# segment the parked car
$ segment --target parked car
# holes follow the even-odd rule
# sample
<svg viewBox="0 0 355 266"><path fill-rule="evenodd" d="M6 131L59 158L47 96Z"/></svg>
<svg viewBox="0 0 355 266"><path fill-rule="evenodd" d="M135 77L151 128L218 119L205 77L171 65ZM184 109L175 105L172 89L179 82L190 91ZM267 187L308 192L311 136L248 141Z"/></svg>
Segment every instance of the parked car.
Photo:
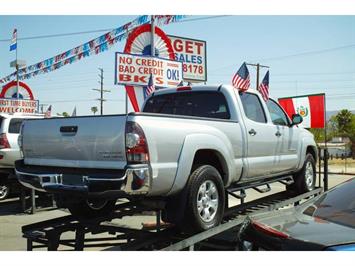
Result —
<svg viewBox="0 0 355 266"><path fill-rule="evenodd" d="M19 149L17 140L22 122L27 119L43 118L43 115L29 115L18 113L12 114L0 114L0 200L3 200L7 198L11 191L16 185L13 184L18 181L17 180L15 175L14 168L15 161L21 159L20 151Z"/></svg>
<svg viewBox="0 0 355 266"><path fill-rule="evenodd" d="M302 120L301 116L295 115L290 119L276 101L271 99L266 103L256 90L240 93L229 85L209 86L181 87L156 91L146 100L141 113L131 113L127 115L115 115L28 120L23 124L19 141L25 158L16 162L16 173L21 183L32 188L57 194L59 203L68 208L72 214L82 217L90 217L111 213L117 198L125 197L147 203L164 203L163 220L197 231L205 230L219 224L223 216L226 195L225 190L234 185L253 181L257 185L258 181L293 174L295 183L290 187L300 193L314 189L317 151L313 136L309 131L297 126Z"/></svg>
<svg viewBox="0 0 355 266"><path fill-rule="evenodd" d="M341 250L341 251L350 250L355 251L355 177L330 190L294 208L277 211L253 217L252 219L247 219L241 228L239 235L240 243L242 243L243 249L252 250Z"/></svg>

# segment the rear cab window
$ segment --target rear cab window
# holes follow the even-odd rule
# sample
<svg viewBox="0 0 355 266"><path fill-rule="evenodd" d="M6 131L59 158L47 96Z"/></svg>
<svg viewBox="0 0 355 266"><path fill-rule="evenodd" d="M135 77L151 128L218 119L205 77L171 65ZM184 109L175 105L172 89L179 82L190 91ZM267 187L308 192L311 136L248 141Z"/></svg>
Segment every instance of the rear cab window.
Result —
<svg viewBox="0 0 355 266"><path fill-rule="evenodd" d="M262 123L266 123L267 121L265 113L261 102L258 96L255 94L254 94L246 92L242 93L239 93L240 98L242 103L245 114L247 118L256 122Z"/></svg>
<svg viewBox="0 0 355 266"><path fill-rule="evenodd" d="M230 119L230 113L225 96L221 92L215 91L190 91L186 92L183 92L164 94L151 97L146 103L142 112L188 116L202 117L206 118L223 119Z"/></svg>
<svg viewBox="0 0 355 266"><path fill-rule="evenodd" d="M20 118L12 118L10 121L8 131L8 133L19 134L21 126L22 123L24 119Z"/></svg>

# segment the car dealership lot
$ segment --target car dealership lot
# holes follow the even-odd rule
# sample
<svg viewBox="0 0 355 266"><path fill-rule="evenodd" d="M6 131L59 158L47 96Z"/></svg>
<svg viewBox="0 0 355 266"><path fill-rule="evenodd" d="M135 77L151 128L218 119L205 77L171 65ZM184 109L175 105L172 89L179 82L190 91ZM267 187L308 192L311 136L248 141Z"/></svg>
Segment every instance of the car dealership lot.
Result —
<svg viewBox="0 0 355 266"><path fill-rule="evenodd" d="M33 215L23 214L21 211L20 203L17 201L10 200L0 203L0 250L26 250L26 240L22 237L21 228L24 224L25 225L67 215L68 213L62 210L57 209L40 211ZM120 220L116 220L113 222L137 228L141 228L143 222L155 222L155 216L151 215L136 215L138 216L126 217ZM332 187L351 178L351 176L339 175L329 175L329 187ZM247 196L246 201L250 201L262 196L252 188L247 191ZM285 190L284 189L284 184L276 183L271 185L273 191L263 194L263 196ZM65 238L74 238L74 233L66 233L62 235ZM230 204L233 205L240 203L233 198L230 198ZM107 248L92 248L94 250L103 250ZM116 248L108 248L113 250Z"/></svg>

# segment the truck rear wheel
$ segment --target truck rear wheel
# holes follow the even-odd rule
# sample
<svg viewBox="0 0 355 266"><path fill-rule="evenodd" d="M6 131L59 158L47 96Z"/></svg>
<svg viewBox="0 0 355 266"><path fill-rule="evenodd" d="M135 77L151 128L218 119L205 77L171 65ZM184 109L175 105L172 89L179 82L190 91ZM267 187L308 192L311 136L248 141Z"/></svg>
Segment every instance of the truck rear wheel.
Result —
<svg viewBox="0 0 355 266"><path fill-rule="evenodd" d="M194 170L190 176L187 189L188 195L184 218L180 227L185 231L189 231L198 232L206 230L220 224L223 217L225 201L225 193L223 181L218 171L213 167L209 165L203 165Z"/></svg>
<svg viewBox="0 0 355 266"><path fill-rule="evenodd" d="M314 189L315 188L316 174L316 167L315 160L312 155L308 153L305 158L304 164L302 168L299 172L294 175L294 183L291 187L291 189L296 191L296 192L300 194L308 192Z"/></svg>
<svg viewBox="0 0 355 266"><path fill-rule="evenodd" d="M77 202L73 203L67 203L66 206L69 210L72 215L78 218L84 219L87 218L94 218L108 215L112 213L114 211L115 207L116 200L93 199L92 199L89 199L85 200L81 200Z"/></svg>

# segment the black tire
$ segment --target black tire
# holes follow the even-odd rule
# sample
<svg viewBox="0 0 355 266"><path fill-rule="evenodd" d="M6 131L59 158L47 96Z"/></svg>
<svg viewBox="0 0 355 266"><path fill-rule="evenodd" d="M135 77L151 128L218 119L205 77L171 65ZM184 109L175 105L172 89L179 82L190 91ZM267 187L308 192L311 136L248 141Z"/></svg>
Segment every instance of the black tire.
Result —
<svg viewBox="0 0 355 266"><path fill-rule="evenodd" d="M10 192L10 187L6 184L1 184L0 187L0 201L4 200L9 196Z"/></svg>
<svg viewBox="0 0 355 266"><path fill-rule="evenodd" d="M308 192L314 189L315 188L316 176L316 165L315 160L312 155L308 153L305 158L304 164L301 170L293 176L294 180L294 184L292 184L290 188L296 192L298 194L300 194Z"/></svg>
<svg viewBox="0 0 355 266"><path fill-rule="evenodd" d="M190 176L187 186L187 200L184 218L179 226L184 232L200 232L211 228L220 224L224 214L225 198L225 191L222 179L218 171L213 167L209 165L203 165L194 170ZM205 192L203 192L203 186L205 186Z"/></svg>
<svg viewBox="0 0 355 266"><path fill-rule="evenodd" d="M74 202L76 203L70 202L71 203L67 202L66 206L69 210L71 214L77 218L82 219L87 219L105 216L109 215L113 212L115 208L116 200L93 199L89 200L83 200L85 199Z"/></svg>

